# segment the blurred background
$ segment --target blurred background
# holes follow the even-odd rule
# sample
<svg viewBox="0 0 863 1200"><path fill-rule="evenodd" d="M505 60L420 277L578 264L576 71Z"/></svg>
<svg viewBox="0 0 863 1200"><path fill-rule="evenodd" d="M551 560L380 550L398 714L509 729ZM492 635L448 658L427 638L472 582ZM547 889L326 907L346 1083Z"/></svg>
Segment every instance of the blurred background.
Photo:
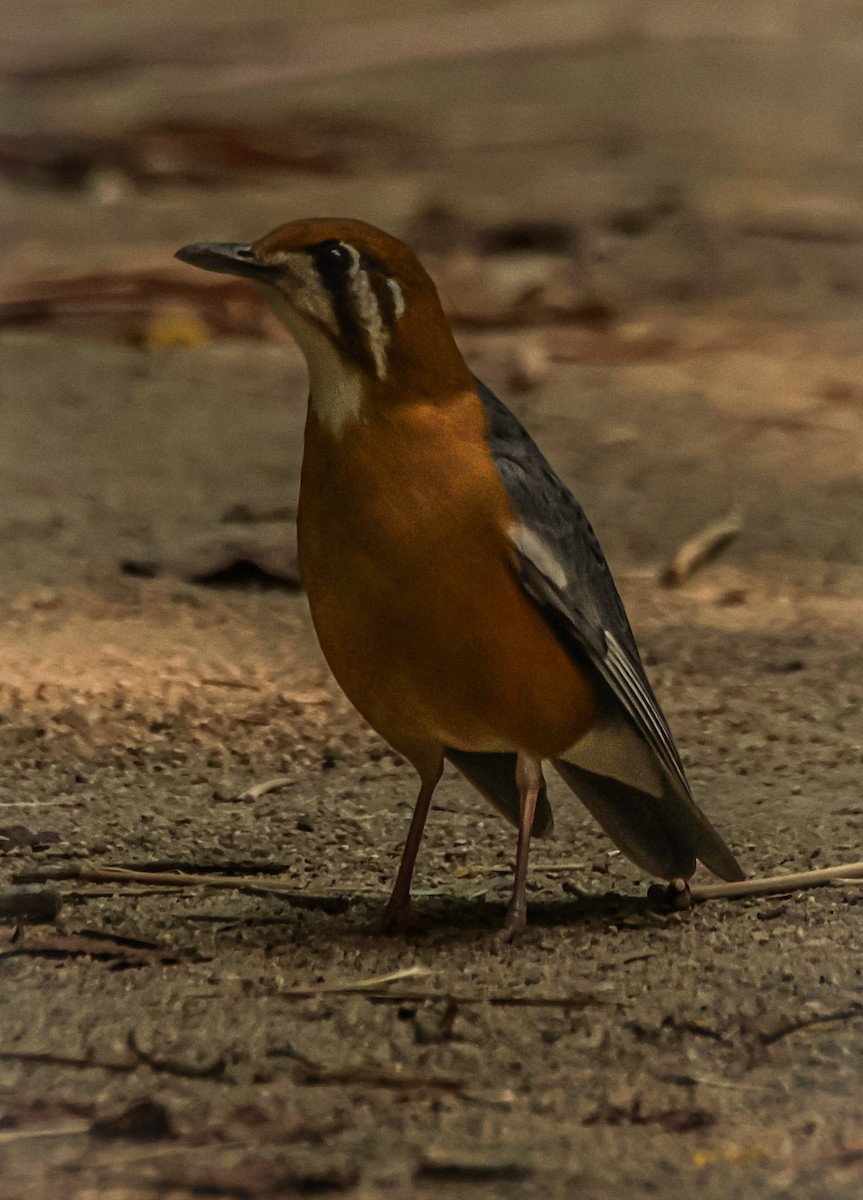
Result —
<svg viewBox="0 0 863 1200"><path fill-rule="evenodd" d="M701 524L733 508L745 515L742 556L768 553L860 562L863 521L860 290L863 285L863 7L848 0L742 0L719 5L681 0L410 1L397 8L371 0L332 0L319 4L103 2L6 1L0 43L0 199L2 215L0 318L6 387L4 494L12 530L6 567L45 577L134 559L174 559L220 504L278 510L294 492L304 384L300 361L246 286L174 263L173 250L187 241L252 239L285 220L311 215L361 216L409 240L432 269L471 364L518 403L568 479L575 477L613 551L650 561ZM69 404L102 414L70 428ZM33 410L33 392L60 411Z"/></svg>

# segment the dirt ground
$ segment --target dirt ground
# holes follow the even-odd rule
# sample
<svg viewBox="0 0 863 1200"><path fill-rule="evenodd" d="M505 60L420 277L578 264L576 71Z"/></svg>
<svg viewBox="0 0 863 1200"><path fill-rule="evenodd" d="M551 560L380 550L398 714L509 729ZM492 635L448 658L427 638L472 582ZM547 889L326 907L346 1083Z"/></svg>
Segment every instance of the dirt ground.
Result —
<svg viewBox="0 0 863 1200"><path fill-rule="evenodd" d="M33 161L0 179L11 230L0 297L0 884L84 863L243 877L243 887L182 888L59 880L64 906L55 922L0 929L0 1199L127 1200L338 1195L350 1200L555 1197L858 1198L863 1184L863 890L859 882L761 899L714 901L675 915L647 909L646 886L567 792L550 780L557 831L533 848L528 937L512 947L498 941L516 837L454 774L443 778L419 862L416 895L424 927L403 940L376 933L414 800L415 778L340 697L317 650L295 568L293 530L304 412L303 362L241 293L217 294L169 259L182 241L253 234L301 212L353 211L413 237L437 274L470 365L508 399L585 505L604 544L698 797L752 875L860 860L863 807L863 365L856 242L751 223L709 224L707 197L743 194L741 181L702 179L672 213L651 210L668 165L653 143L627 154L564 139L569 53L532 51L493 72L485 59L454 65L443 52L419 68L430 98L416 129L407 103L388 122L333 132L339 72L291 84L285 105L350 161L341 174L291 173L155 184L97 146L73 187ZM194 64L161 63L158 12L123 5L114 26L81 20L35 53L22 38L3 51L22 126L108 136L180 95L184 113L217 120L236 93L218 38ZM743 531L723 556L676 590L660 585L661 570L684 539L733 510ZM399 62L356 77L355 116L374 120L404 88ZM234 123L259 119L273 88L263 67ZM602 226L603 271L572 249ZM238 56L274 37L272 25L253 23ZM433 32L446 26L436 4L420 5ZM222 38L234 19L215 7ZM805 218L836 222L837 206ZM243 794L279 776L278 790Z"/></svg>

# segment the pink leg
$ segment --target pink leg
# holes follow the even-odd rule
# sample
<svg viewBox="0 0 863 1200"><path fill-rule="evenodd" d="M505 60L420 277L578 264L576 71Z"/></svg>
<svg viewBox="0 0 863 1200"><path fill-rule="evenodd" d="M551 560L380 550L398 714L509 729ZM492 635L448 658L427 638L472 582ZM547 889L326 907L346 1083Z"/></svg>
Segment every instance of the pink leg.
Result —
<svg viewBox="0 0 863 1200"><path fill-rule="evenodd" d="M527 926L526 886L530 841L537 801L543 782L542 765L540 760L519 753L517 760L516 779L520 794L520 819L514 885L503 928L504 940L510 941L515 935L524 932Z"/></svg>
<svg viewBox="0 0 863 1200"><path fill-rule="evenodd" d="M384 911L381 923L382 932L403 933L410 927L412 910L410 892L414 868L433 794L443 770L442 758L434 773L423 779L405 844L396 880L389 900Z"/></svg>

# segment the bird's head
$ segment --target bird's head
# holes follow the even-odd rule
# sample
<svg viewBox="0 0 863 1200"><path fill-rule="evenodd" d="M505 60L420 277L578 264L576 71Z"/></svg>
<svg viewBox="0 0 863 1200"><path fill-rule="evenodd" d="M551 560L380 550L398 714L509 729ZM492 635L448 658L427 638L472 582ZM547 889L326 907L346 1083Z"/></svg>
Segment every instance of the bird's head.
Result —
<svg viewBox="0 0 863 1200"><path fill-rule="evenodd" d="M343 219L310 219L285 224L254 243L202 243L185 246L177 254L178 259L207 270L237 275L254 281L299 344L309 366L311 402L323 419L358 414L365 403L397 402L404 398L431 399L468 386L471 378L443 314L435 285L413 253L402 242L365 222Z"/></svg>

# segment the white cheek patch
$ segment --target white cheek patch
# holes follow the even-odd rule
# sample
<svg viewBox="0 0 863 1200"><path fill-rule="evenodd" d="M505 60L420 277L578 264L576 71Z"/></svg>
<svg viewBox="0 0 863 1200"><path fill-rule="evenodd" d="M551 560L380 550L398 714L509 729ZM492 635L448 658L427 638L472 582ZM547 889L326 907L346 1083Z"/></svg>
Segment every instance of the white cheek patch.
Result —
<svg viewBox="0 0 863 1200"><path fill-rule="evenodd" d="M294 306L277 290L267 287L264 293L270 305L291 332L304 356L309 370L309 391L310 405L323 426L336 438L348 427L361 419L365 390L362 372L347 361L327 335L312 322L299 314Z"/></svg>
<svg viewBox="0 0 863 1200"><path fill-rule="evenodd" d="M357 318L363 329L374 365L377 378L382 381L387 375L387 361L386 352L389 341L389 335L384 325L378 301L370 282L367 272L361 267L361 256L355 248L345 243L341 243L351 256L352 264L350 273L352 297Z"/></svg>

